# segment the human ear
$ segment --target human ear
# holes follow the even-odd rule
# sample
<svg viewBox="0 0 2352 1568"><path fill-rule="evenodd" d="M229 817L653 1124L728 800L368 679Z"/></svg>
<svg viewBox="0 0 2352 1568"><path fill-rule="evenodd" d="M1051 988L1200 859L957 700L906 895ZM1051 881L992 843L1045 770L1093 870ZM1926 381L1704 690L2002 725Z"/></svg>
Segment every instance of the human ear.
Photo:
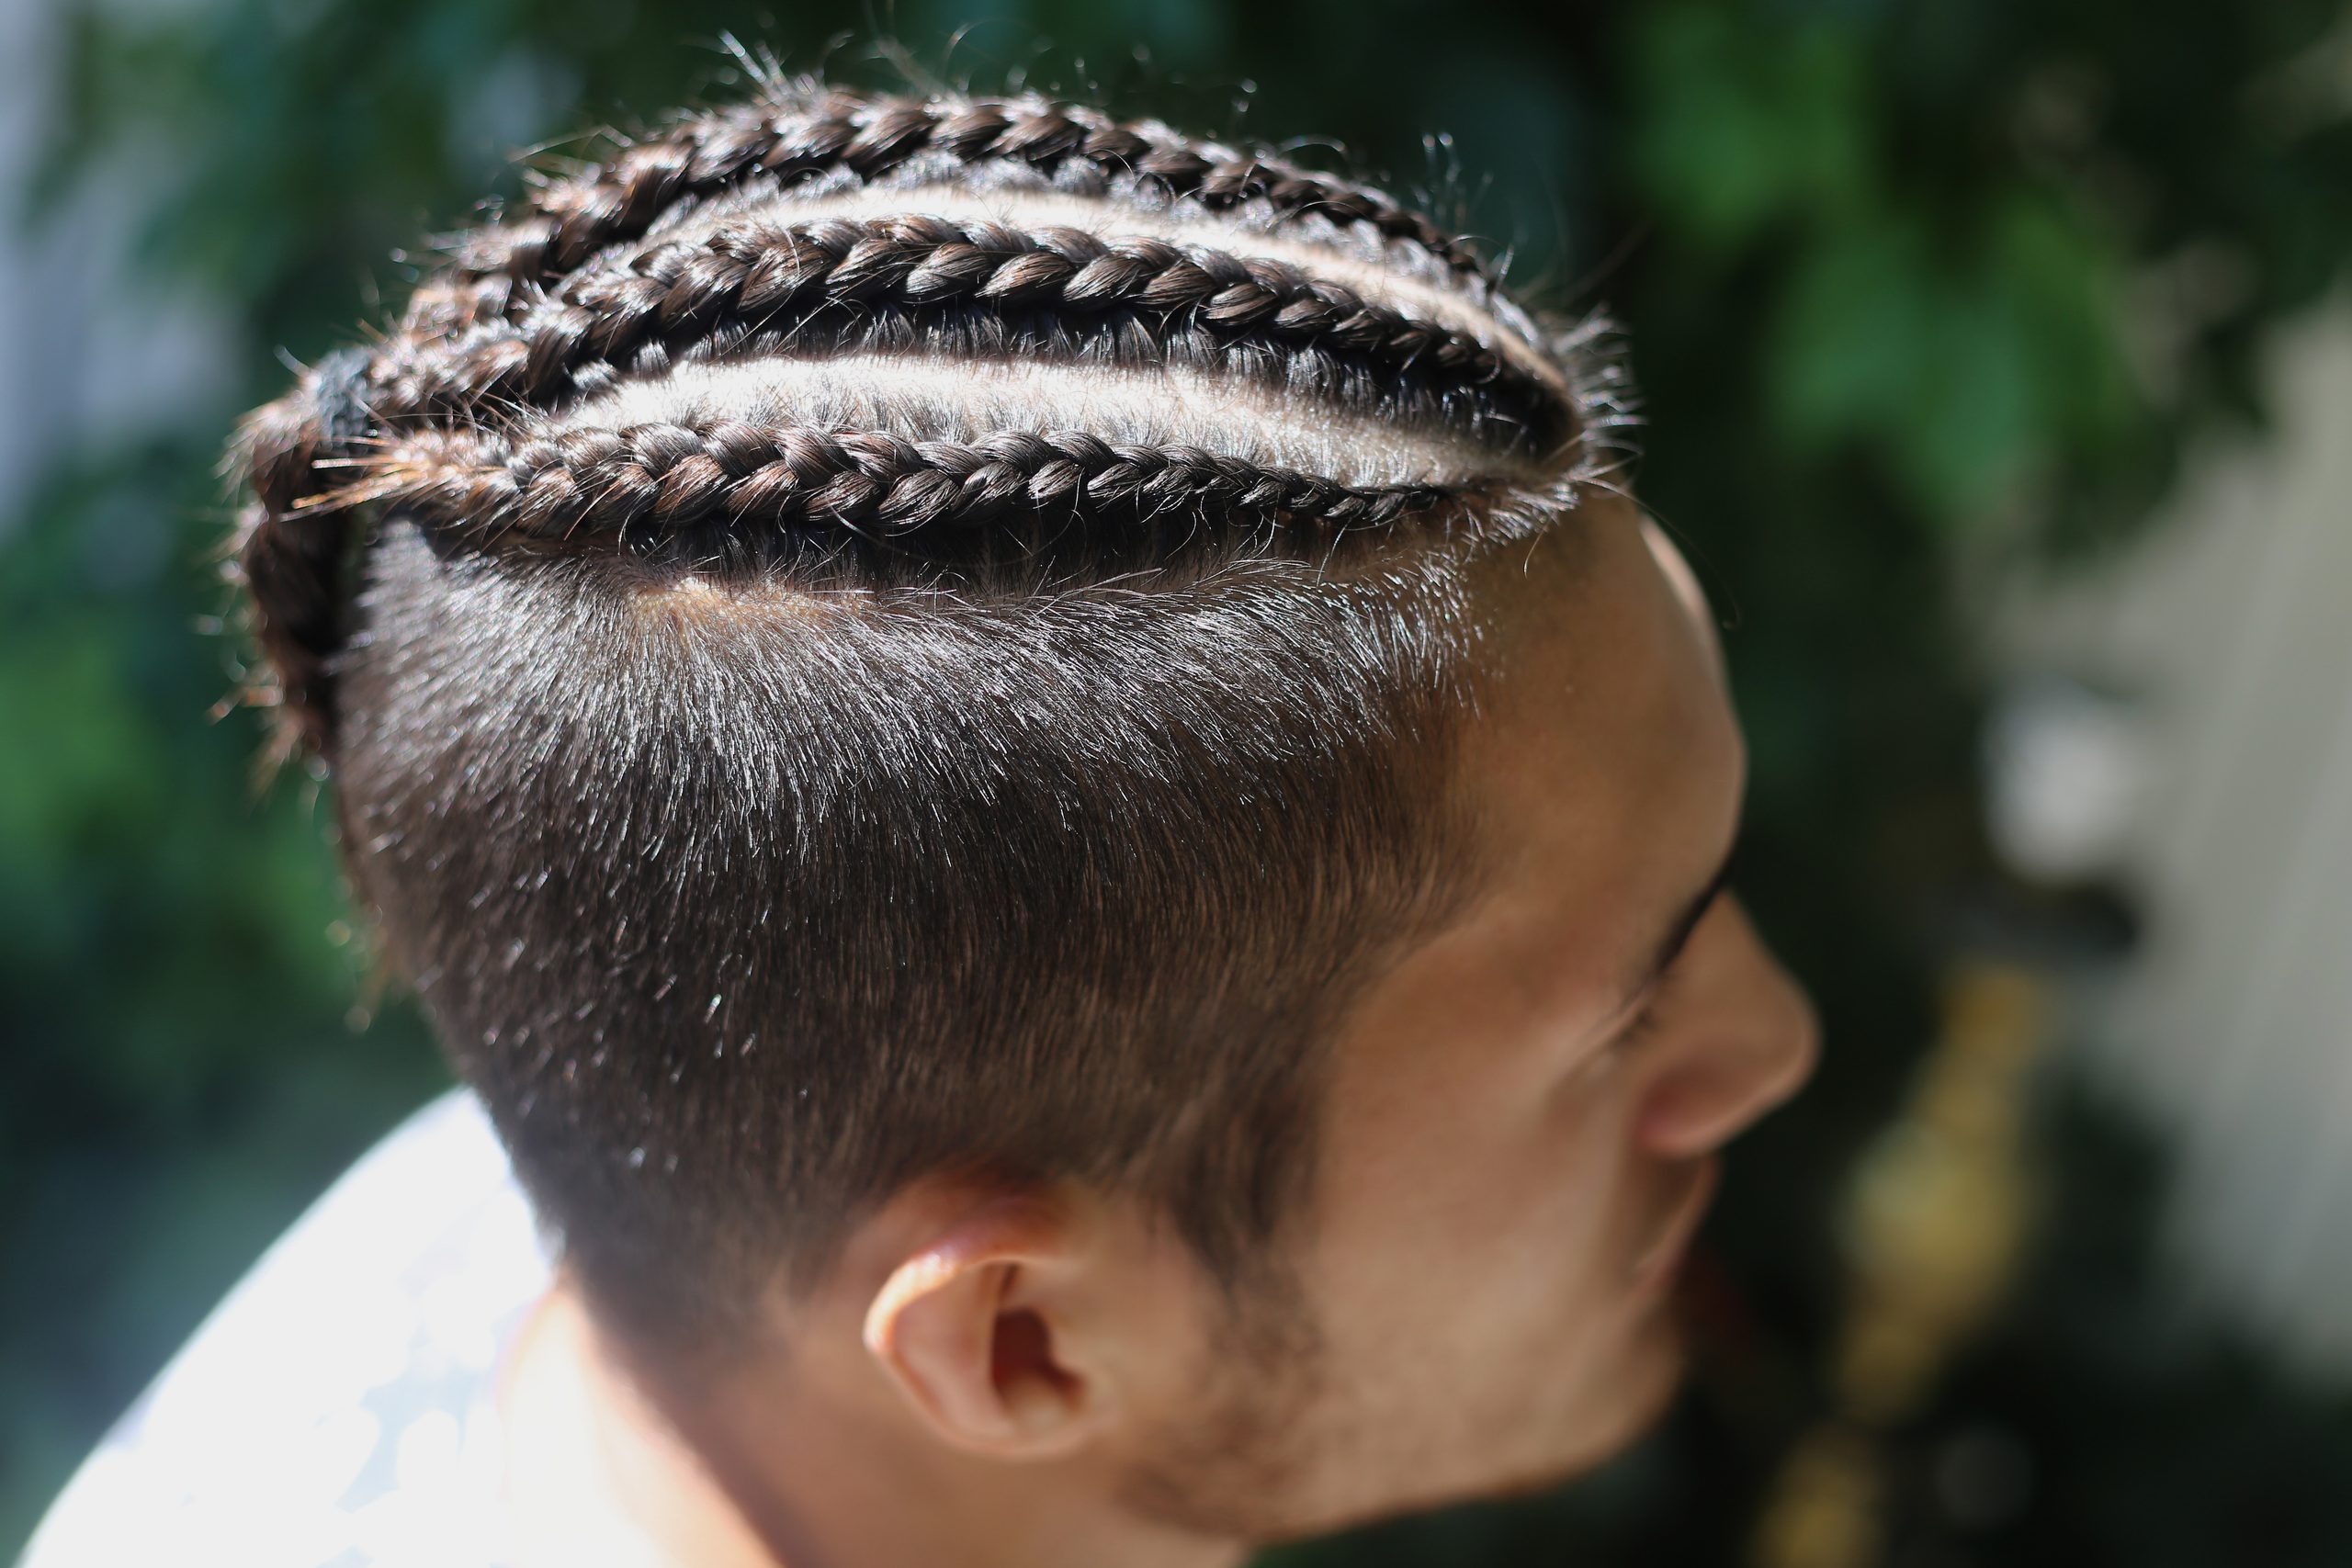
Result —
<svg viewBox="0 0 2352 1568"><path fill-rule="evenodd" d="M1055 1459L1080 1449L1100 1428L1105 1390L1076 1349L1064 1292L1080 1261L1069 1216L1041 1201L1006 1199L985 1201L947 1220L893 1269L866 1309L862 1337L871 1355L940 1438L960 1449L1008 1459Z"/></svg>

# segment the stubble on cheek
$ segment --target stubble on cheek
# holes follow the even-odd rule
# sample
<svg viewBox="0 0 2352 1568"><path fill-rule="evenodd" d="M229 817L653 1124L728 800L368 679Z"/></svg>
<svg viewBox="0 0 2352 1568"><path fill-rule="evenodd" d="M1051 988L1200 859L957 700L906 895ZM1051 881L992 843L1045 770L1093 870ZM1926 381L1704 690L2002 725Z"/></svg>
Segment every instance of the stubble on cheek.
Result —
<svg viewBox="0 0 2352 1568"><path fill-rule="evenodd" d="M1317 1526L1305 1522L1322 1467L1318 1434L1332 1402L1326 1376L1328 1351L1311 1312L1294 1284L1247 1289L1213 1329L1194 1382L1197 1397L1153 1426L1126 1470L1119 1488L1123 1504L1145 1518L1208 1537L1263 1543L1311 1532Z"/></svg>
<svg viewBox="0 0 2352 1568"><path fill-rule="evenodd" d="M1526 1354L1447 1363L1393 1352L1338 1377L1318 1339L1261 1332L1229 1343L1202 1383L1204 1396L1193 1408L1164 1425L1125 1479L1123 1499L1145 1517L1206 1535L1264 1543L1327 1533L1402 1513L1548 1490L1587 1473L1637 1442L1666 1414L1683 1381L1686 1358L1679 1322L1663 1301L1651 1301L1577 1343L1546 1368Z"/></svg>

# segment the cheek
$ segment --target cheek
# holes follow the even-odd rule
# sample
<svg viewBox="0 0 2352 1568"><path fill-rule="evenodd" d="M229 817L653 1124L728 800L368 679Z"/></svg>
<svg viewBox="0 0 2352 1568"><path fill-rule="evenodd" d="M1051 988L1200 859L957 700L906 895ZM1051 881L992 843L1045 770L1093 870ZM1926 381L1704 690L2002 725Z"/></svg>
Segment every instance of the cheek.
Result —
<svg viewBox="0 0 2352 1568"><path fill-rule="evenodd" d="M1603 1061L1551 1086L1521 1124L1512 1125L1513 1141L1493 1140L1489 1156L1495 1162L1488 1194L1492 1223L1477 1238L1487 1249L1503 1302L1518 1301L1527 1320L1538 1325L1573 1320L1581 1325L1613 1295L1623 1277L1633 1131L1637 1106L1628 1077Z"/></svg>
<svg viewBox="0 0 2352 1568"><path fill-rule="evenodd" d="M1626 1217L1634 1095L1626 1077L1603 1066L1567 1077L1479 1073L1457 1057L1452 1072L1395 1075L1379 1094L1338 1092L1328 1134L1320 1260L1330 1300L1381 1303L1393 1333L1459 1337L1488 1356L1502 1343L1529 1343L1589 1325L1621 1290L1629 1244Z"/></svg>

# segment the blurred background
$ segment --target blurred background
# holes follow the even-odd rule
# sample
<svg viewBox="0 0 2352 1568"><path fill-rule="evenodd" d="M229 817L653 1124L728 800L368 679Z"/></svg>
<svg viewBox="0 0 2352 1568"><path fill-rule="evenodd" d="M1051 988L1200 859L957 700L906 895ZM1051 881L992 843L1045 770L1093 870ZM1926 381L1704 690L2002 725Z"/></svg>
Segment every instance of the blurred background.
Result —
<svg viewBox="0 0 2352 1568"><path fill-rule="evenodd" d="M1693 1291L1709 1347L1690 1396L1664 1432L1605 1472L1554 1496L1409 1522L1281 1554L1286 1564L2287 1565L2352 1564L2352 12L2335 0L1655 0L1616 6L1388 0L927 0L769 9L717 0L0 0L0 1555L11 1555L74 1464L250 1260L352 1156L447 1080L410 1006L371 986L354 950L312 780L255 785L256 717L219 708L237 669L213 553L226 520L212 465L232 418L379 316L413 274L395 255L518 183L509 156L737 87L724 37L854 81L893 81L877 34L947 80L1088 88L1121 108L1268 139L1392 176L1507 251L1521 290L1567 310L1611 304L1647 401L1641 491L1692 550L1724 613L1756 770L1741 885L1762 926L1822 1001L1830 1048L1816 1088L1739 1147Z"/></svg>

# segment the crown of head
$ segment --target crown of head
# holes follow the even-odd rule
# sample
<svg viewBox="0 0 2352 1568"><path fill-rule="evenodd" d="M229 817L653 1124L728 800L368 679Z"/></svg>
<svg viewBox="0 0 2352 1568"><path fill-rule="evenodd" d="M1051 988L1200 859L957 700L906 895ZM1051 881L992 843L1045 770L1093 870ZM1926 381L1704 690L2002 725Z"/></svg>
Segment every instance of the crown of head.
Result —
<svg viewBox="0 0 2352 1568"><path fill-rule="evenodd" d="M596 167L548 184L456 242L379 341L325 357L243 426L232 467L248 491L233 551L269 669L259 698L283 709L288 742L325 751L333 742L333 661L346 635L344 578L356 518L392 506L478 548L656 555L752 533L815 550L849 547L956 557L1002 540L1206 529L1339 533L1394 527L1530 481L1573 489L1607 472L1602 434L1623 416L1623 396L1589 348L1599 323L1551 333L1512 301L1476 247L1383 192L1281 159L1039 97L873 96L812 86L684 119ZM1373 479L1322 472L1204 442L1032 421L944 434L871 422L691 405L635 418L620 406L629 385L692 367L884 355L944 344L962 357L1105 370L1198 373L1379 418L1432 426L1481 458L1446 472ZM1039 207L1089 221L1021 222Z"/></svg>

